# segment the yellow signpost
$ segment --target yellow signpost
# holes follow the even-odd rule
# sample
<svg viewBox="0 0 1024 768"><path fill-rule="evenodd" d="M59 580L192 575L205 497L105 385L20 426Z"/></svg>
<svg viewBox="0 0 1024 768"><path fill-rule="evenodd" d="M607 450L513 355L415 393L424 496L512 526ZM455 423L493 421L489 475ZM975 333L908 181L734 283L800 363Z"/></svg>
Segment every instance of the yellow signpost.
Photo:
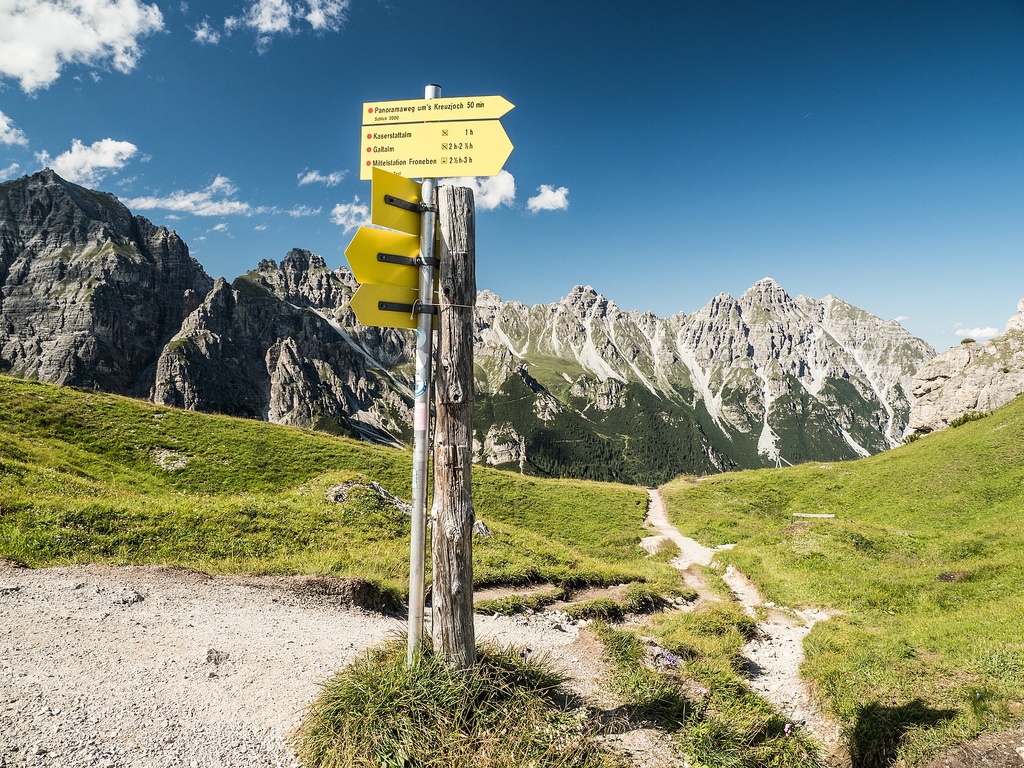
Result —
<svg viewBox="0 0 1024 768"><path fill-rule="evenodd" d="M380 168L373 168L371 188L371 223L378 226L401 231L417 236L421 230L421 184L399 175L388 172Z"/></svg>
<svg viewBox="0 0 1024 768"><path fill-rule="evenodd" d="M350 306L363 326L368 326L416 329L420 318L414 311L418 295L418 289L393 285L361 284L350 300Z"/></svg>
<svg viewBox="0 0 1024 768"><path fill-rule="evenodd" d="M382 128L364 126L361 132L361 180L371 179L373 168L379 168L408 178L436 178L452 176L493 176L498 174L514 148L499 120L466 120L460 121L404 124Z"/></svg>
<svg viewBox="0 0 1024 768"><path fill-rule="evenodd" d="M344 252L356 281L361 284L389 285L417 290L419 283L419 267L416 261L420 249L419 238L415 235L366 227L361 226Z"/></svg>
<svg viewBox="0 0 1024 768"><path fill-rule="evenodd" d="M429 99L420 99L363 103L363 125L384 126L391 124L427 122L432 121L498 119L515 107L502 96L476 96Z"/></svg>
<svg viewBox="0 0 1024 768"><path fill-rule="evenodd" d="M440 85L426 85L424 99L364 103L360 147L360 180L371 180L371 223L397 232L361 227L344 253L360 286L349 303L362 325L416 329L413 425L412 520L410 540L408 663L413 664L422 644L424 609L427 487L432 339L438 308L434 301L438 266L436 178L497 175L514 148L498 119L515 106L500 96L442 98ZM468 636L472 647L472 620Z"/></svg>

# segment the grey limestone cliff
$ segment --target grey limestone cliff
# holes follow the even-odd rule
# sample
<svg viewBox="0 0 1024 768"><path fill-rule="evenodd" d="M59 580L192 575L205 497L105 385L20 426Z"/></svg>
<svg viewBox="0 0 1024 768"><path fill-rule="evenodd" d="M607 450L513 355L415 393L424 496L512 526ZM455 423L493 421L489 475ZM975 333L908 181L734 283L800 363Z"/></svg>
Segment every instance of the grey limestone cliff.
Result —
<svg viewBox="0 0 1024 768"><path fill-rule="evenodd" d="M408 385L399 371L406 353L402 338L389 330L357 328L347 304L356 286L347 270L330 271L320 256L294 248L279 265L263 260L258 269L240 277L230 284L221 279L183 323L179 332L167 343L159 357L152 397L156 402L194 410L224 413L280 423L361 435L374 440L400 444L408 431L410 395Z"/></svg>
<svg viewBox="0 0 1024 768"><path fill-rule="evenodd" d="M968 412L984 413L1004 405L1024 391L1024 298L1018 303L1017 314L1009 319L1003 334L985 342L966 342L943 353L921 368L913 380L912 394L914 398L911 409L908 433L924 434L945 428L953 421Z"/></svg>
<svg viewBox="0 0 1024 768"><path fill-rule="evenodd" d="M132 214L112 195L88 190L64 180L48 169L28 177L0 184L0 371L22 377L134 395L148 395L154 365L164 344L180 327L182 320L210 289L212 282L177 234Z"/></svg>

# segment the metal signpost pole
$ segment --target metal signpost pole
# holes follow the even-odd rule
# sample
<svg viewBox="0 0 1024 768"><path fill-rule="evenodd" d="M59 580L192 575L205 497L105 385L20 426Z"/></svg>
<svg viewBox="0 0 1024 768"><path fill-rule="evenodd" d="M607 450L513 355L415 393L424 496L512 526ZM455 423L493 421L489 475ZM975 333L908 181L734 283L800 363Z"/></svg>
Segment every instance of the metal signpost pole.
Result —
<svg viewBox="0 0 1024 768"><path fill-rule="evenodd" d="M433 314L422 312L417 316L412 494L413 502L411 537L408 643L408 664L412 664L422 645L424 614L427 493L429 462L430 389L433 333ZM424 210L421 215L420 252L422 262L419 272L419 304L433 306L436 212L436 179L428 178L422 181L421 199ZM425 99L435 99L441 96L441 86L432 84L425 87Z"/></svg>

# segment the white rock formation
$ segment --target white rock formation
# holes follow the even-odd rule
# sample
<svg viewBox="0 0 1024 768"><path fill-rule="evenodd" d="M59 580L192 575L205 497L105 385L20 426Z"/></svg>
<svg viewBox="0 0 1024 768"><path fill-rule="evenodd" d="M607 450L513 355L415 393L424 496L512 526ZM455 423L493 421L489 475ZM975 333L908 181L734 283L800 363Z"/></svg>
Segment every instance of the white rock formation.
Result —
<svg viewBox="0 0 1024 768"><path fill-rule="evenodd" d="M1002 406L1024 391L1024 298L1018 304L1017 314L1008 320L1005 333L988 341L961 344L938 356L921 368L913 380L912 391L913 399L908 426L908 434L923 434L945 428L952 421L968 412L987 412Z"/></svg>

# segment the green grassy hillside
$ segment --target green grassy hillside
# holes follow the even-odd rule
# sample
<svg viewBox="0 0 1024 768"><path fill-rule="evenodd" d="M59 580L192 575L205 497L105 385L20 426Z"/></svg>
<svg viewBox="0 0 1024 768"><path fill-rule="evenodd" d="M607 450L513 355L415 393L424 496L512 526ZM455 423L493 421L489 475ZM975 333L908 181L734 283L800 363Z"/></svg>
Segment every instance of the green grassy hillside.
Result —
<svg viewBox="0 0 1024 768"><path fill-rule="evenodd" d="M1024 720L1024 401L1023 396L996 413L866 460L835 464L812 463L781 470L757 470L701 479L681 478L663 488L673 523L705 544L737 543L735 549L718 555L719 562L733 563L760 585L766 599L790 606L820 606L835 612L834 618L817 626L806 643L807 656L803 671L829 707L848 726L855 766L882 766L904 758L912 765L943 744Z"/></svg>
<svg viewBox="0 0 1024 768"><path fill-rule="evenodd" d="M364 578L395 594L404 594L409 558L409 518L369 489L356 487L342 504L328 499L329 490L347 481L376 481L397 497L410 499L410 454L319 433L246 420L186 412L119 397L0 377L0 556L37 566L80 562L151 563L192 567L214 572L312 573ZM643 489L578 482L546 481L479 469L474 472L475 513L493 530L493 537L475 539L475 577L478 585L548 581L565 584L599 584L638 580L655 581L668 588L680 582L669 566L646 559L638 546L647 499Z"/></svg>

